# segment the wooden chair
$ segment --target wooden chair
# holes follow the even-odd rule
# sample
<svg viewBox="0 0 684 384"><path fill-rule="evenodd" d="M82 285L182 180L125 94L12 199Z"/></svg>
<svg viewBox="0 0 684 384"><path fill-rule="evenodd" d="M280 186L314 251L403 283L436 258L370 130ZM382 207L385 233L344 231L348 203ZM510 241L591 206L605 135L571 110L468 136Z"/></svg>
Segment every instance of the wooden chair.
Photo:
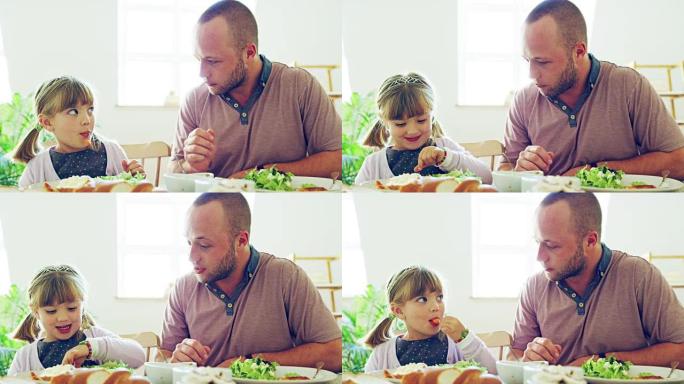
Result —
<svg viewBox="0 0 684 384"><path fill-rule="evenodd" d="M151 352L152 348L160 348L160 337L153 332L140 332L142 333L121 335L122 338L131 339L136 341L145 349L146 353L146 361L150 361Z"/></svg>
<svg viewBox="0 0 684 384"><path fill-rule="evenodd" d="M684 61L678 64L640 64L635 61L628 64L632 68L644 74L649 80L659 94L669 106L672 117L676 120L679 126L684 126L684 119L677 120L676 100L680 98L684 98L684 91L678 91L674 89L672 72L678 69L681 69L682 77L682 81L684 81ZM664 77L663 81L657 81L648 77L646 73L655 71L664 71Z"/></svg>
<svg viewBox="0 0 684 384"><path fill-rule="evenodd" d="M334 279L332 271L332 263L337 261L341 258L338 256L301 256L296 254L292 254L292 259L294 263L299 264L302 262L325 262L325 276L319 279L312 278L316 287L320 291L325 291L329 292L330 302L330 309L336 319L341 319L341 313L337 311L335 293L342 290L342 284L334 282Z"/></svg>
<svg viewBox="0 0 684 384"><path fill-rule="evenodd" d="M512 336L508 332L504 331L495 331L493 332L476 334L485 344L489 348L499 348L498 360L503 360L503 352L506 347L510 348L512 341Z"/></svg>
<svg viewBox="0 0 684 384"><path fill-rule="evenodd" d="M129 159L140 159L144 169L147 159L156 159L154 182L155 187L159 185L161 163L163 158L171 156L171 148L167 143L159 141L152 142L141 144L127 144L122 146L126 154Z"/></svg>
<svg viewBox="0 0 684 384"><path fill-rule="evenodd" d="M648 260L657 267L673 289L680 289L684 288L684 255L657 255L650 252L647 255Z"/></svg>
<svg viewBox="0 0 684 384"><path fill-rule="evenodd" d="M334 64L308 65L299 63L295 61L294 67L303 68L310 72L321 70L325 71L327 82L327 84L323 84L330 99L334 102L334 101L342 98L342 93L334 90L333 75L333 71L338 70L341 66Z"/></svg>
<svg viewBox="0 0 684 384"><path fill-rule="evenodd" d="M474 156L479 158L482 157L490 157L490 169L494 170L497 155L498 156L503 155L504 151L504 147L502 143L496 140L487 140L482 142L462 143L460 144Z"/></svg>

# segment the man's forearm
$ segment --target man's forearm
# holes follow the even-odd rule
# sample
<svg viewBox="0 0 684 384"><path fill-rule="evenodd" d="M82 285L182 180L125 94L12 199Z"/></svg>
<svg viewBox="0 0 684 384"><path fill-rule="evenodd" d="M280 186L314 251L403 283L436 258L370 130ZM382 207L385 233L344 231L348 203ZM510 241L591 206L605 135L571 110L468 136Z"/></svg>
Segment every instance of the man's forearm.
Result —
<svg viewBox="0 0 684 384"><path fill-rule="evenodd" d="M335 151L325 151L314 154L297 161L286 163L275 163L279 171L290 172L298 176L309 176L331 178L333 173L337 173L337 177L341 177L342 150ZM265 167L270 166L274 164L267 164Z"/></svg>
<svg viewBox="0 0 684 384"><path fill-rule="evenodd" d="M278 352L258 353L254 353L265 360L278 362L281 365L296 366L315 367L318 362L324 362L323 368L330 371L337 372L341 372L342 346L342 342L340 338L332 341L324 343L309 343L300 345L288 350Z"/></svg>
<svg viewBox="0 0 684 384"><path fill-rule="evenodd" d="M626 173L631 174L636 174L660 176L662 171L666 170L670 171L670 177L680 179L684 179L684 147L671 152L653 152L638 156L630 159L601 162L600 163L604 164L609 168L622 170Z"/></svg>
<svg viewBox="0 0 684 384"><path fill-rule="evenodd" d="M684 344L668 343L660 343L639 350L620 352L606 352L606 355L613 355L618 359L625 361L629 361L636 365L640 365L661 366L665 367L670 366L671 362L678 361L680 366L684 366Z"/></svg>

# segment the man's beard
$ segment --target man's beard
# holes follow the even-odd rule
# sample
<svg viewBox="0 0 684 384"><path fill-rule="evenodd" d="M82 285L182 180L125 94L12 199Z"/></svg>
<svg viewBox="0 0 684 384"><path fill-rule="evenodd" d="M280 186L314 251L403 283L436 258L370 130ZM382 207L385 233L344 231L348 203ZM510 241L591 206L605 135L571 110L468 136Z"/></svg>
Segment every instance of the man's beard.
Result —
<svg viewBox="0 0 684 384"><path fill-rule="evenodd" d="M581 241L577 246L576 252L568 262L568 264L558 273L556 277L548 276L550 280L555 281L559 281L567 279L578 275L585 269L586 265L586 261L582 247Z"/></svg>
<svg viewBox="0 0 684 384"><path fill-rule="evenodd" d="M554 98L565 92L574 86L578 79L577 69L573 62L571 57L568 58L568 63L564 69L559 80L559 83L546 94L547 97Z"/></svg>
<svg viewBox="0 0 684 384"><path fill-rule="evenodd" d="M240 57L239 61L236 65L233 71L230 75L228 82L218 90L217 94L223 94L228 92L242 85L246 77L246 72L247 72L245 63L242 59L242 57Z"/></svg>
<svg viewBox="0 0 684 384"><path fill-rule="evenodd" d="M228 277L235 271L236 265L235 250L231 246L224 256L219 264L214 271L211 271L211 274L207 276L205 283L213 283L217 281L222 280Z"/></svg>

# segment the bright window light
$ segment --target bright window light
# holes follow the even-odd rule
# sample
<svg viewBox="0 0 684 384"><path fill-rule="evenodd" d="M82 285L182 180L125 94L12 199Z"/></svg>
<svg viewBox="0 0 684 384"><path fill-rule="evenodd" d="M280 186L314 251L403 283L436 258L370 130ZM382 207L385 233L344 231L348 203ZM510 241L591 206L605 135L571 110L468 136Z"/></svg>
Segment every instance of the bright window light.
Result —
<svg viewBox="0 0 684 384"><path fill-rule="evenodd" d="M342 292L343 297L351 297L363 294L367 284L366 273L363 250L362 251L358 224L356 210L353 198L351 194L342 195L342 253L342 281L344 282Z"/></svg>
<svg viewBox="0 0 684 384"><path fill-rule="evenodd" d="M2 29L0 26L0 103L10 102L11 98L11 91L9 81L9 75L7 62L4 49L3 40Z"/></svg>
<svg viewBox="0 0 684 384"><path fill-rule="evenodd" d="M176 106L189 90L203 81L199 76L199 66L194 56L195 28L196 22L203 11L216 1L214 0L118 0L118 56L119 66L118 89L118 104L124 106ZM243 1L254 13L257 0Z"/></svg>
<svg viewBox="0 0 684 384"><path fill-rule="evenodd" d="M3 295L9 292L9 288L11 283L9 271L9 265L7 255L4 242L4 233L2 228L2 224L0 221L0 295Z"/></svg>
<svg viewBox="0 0 684 384"><path fill-rule="evenodd" d="M509 101L514 91L529 83L527 63L522 59L522 30L525 17L539 2L538 0L459 0L457 13L458 85L458 105L504 105ZM578 0L574 2L581 10L587 23L590 36L596 0Z"/></svg>
<svg viewBox="0 0 684 384"><path fill-rule="evenodd" d="M537 245L534 238L535 210L546 194L528 193L519 195L508 194L505 199L495 196L476 195L471 197L471 220L473 252L472 251L473 263L472 296L476 298L514 298L518 296L526 280L542 268L536 259ZM596 194L603 212L603 228L606 228L609 194Z"/></svg>

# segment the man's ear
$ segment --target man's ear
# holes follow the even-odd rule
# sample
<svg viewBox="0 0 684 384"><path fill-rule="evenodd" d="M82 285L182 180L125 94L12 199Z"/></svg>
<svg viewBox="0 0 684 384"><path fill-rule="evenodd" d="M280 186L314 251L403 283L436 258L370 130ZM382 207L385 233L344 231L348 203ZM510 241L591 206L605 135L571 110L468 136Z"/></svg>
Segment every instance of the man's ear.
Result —
<svg viewBox="0 0 684 384"><path fill-rule="evenodd" d="M245 48L245 52L248 60L255 59L258 55L258 51L256 45L253 43L248 43L246 47Z"/></svg>
<svg viewBox="0 0 684 384"><path fill-rule="evenodd" d="M235 246L239 248L246 247L250 246L249 245L250 235L247 231L240 231L236 236L234 242L235 240Z"/></svg>

